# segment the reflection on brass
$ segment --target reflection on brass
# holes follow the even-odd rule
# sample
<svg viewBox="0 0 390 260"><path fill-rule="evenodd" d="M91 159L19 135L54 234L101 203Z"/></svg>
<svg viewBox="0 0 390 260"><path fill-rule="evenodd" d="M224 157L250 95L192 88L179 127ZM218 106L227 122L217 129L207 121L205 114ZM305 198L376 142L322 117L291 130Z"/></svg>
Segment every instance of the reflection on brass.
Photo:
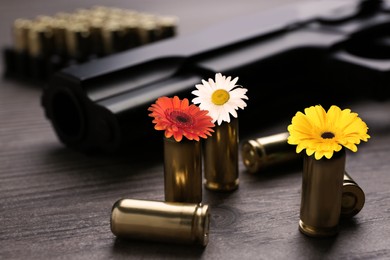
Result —
<svg viewBox="0 0 390 260"><path fill-rule="evenodd" d="M179 202L198 203L202 201L202 163L201 144L199 141L183 139L180 143L171 138L164 138L164 178L165 200L169 202Z"/></svg>
<svg viewBox="0 0 390 260"><path fill-rule="evenodd" d="M312 156L304 156L304 163L302 180L301 203L299 227L300 231L307 235L317 237L325 237L334 235L338 233L338 226L340 217L342 202L343 179L345 171L346 154L344 149L340 150L342 151L334 153L331 159L324 158L317 160Z"/></svg>
<svg viewBox="0 0 390 260"><path fill-rule="evenodd" d="M363 191L358 185L350 176L346 171L344 175L343 192L342 199L341 216L347 218L352 217L359 213L363 207L365 202L365 194Z"/></svg>
<svg viewBox="0 0 390 260"><path fill-rule="evenodd" d="M214 128L214 132L211 137L208 137L205 141L204 157L205 185L207 189L219 191L229 191L237 189L239 184L238 157L238 119L234 119L229 123L224 122L220 125L216 125Z"/></svg>
<svg viewBox="0 0 390 260"><path fill-rule="evenodd" d="M145 240L180 243L192 243L207 246L209 239L209 225L210 217L208 205L193 203L163 202L157 201L139 200L129 199L120 199L113 206L111 214L111 230L114 235L118 237Z"/></svg>
<svg viewBox="0 0 390 260"><path fill-rule="evenodd" d="M289 135L288 131L278 134L247 140L242 144L241 148L241 152L243 163L249 173L255 173L263 170L267 168L275 166L302 159L301 155L296 153L295 147L287 143L287 139Z"/></svg>

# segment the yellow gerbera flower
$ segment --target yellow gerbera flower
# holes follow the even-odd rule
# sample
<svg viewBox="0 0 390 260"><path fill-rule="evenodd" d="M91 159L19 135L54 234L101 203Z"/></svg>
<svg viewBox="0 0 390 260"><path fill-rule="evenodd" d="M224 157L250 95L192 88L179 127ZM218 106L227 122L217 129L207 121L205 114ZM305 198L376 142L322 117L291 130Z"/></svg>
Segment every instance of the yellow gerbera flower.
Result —
<svg viewBox="0 0 390 260"><path fill-rule="evenodd" d="M357 145L361 140L366 142L371 137L367 134L368 128L365 122L349 109L342 110L338 107L334 105L326 112L321 105L316 105L305 109L303 113L298 111L292 119L292 123L287 127L290 134L288 138L288 144L297 145L296 152L299 153L305 148L308 156L314 155L317 160L321 159L324 156L329 159L333 156L333 153L341 150L343 146L354 152L357 152Z"/></svg>

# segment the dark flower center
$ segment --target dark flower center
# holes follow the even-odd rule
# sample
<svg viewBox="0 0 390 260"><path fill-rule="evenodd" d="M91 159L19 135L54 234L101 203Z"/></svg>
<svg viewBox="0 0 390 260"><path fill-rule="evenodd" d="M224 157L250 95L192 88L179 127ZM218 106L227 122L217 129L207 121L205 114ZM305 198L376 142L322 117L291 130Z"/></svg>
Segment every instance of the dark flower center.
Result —
<svg viewBox="0 0 390 260"><path fill-rule="evenodd" d="M188 121L188 118L186 118L182 116L177 116L176 119L177 120L180 122L184 123Z"/></svg>
<svg viewBox="0 0 390 260"><path fill-rule="evenodd" d="M193 124L193 120L191 116L181 111L178 111L176 110L169 113L170 118L173 122L174 123L178 124L180 126L189 126Z"/></svg>
<svg viewBox="0 0 390 260"><path fill-rule="evenodd" d="M321 137L324 139L331 139L336 136L331 132L325 132L321 134Z"/></svg>

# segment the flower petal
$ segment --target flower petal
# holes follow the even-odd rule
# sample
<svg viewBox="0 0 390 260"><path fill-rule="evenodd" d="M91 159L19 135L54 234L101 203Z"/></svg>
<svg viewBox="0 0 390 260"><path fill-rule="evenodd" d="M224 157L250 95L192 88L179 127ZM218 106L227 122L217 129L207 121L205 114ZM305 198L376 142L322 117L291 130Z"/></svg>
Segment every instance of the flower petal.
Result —
<svg viewBox="0 0 390 260"><path fill-rule="evenodd" d="M147 110L151 112L149 116L154 118L152 122L156 125L153 127L157 130L163 130L166 138L170 138L173 137L178 142L182 141L183 136L190 140L194 140L199 141L199 137L206 138L212 134L214 125L211 118L206 110L200 110L200 108L193 104L190 105L188 99L180 100L176 95L173 98L163 97L158 98L155 103L151 105Z"/></svg>
<svg viewBox="0 0 390 260"><path fill-rule="evenodd" d="M296 152L299 153L306 148L306 154L310 156L314 154L314 157L319 160L324 157L330 159L334 153L340 151L344 146L354 152L357 152L357 145L362 141L367 141L370 137L367 133L368 127L358 115L349 109L342 110L333 104L326 112L321 105L316 105L304 109L304 113L298 111L292 119L290 124L287 128L289 135L287 142L293 145L297 145Z"/></svg>
<svg viewBox="0 0 390 260"><path fill-rule="evenodd" d="M199 104L199 107L203 110L208 110L209 114L212 118L213 122L217 122L219 125L223 122L230 122L230 115L236 118L239 117L236 110L240 109L244 109L247 105L243 100L248 98L246 95L247 89L241 87L237 87L238 76L232 79L231 75L227 77L219 73L215 73L215 81L209 77L208 81L202 80L202 84L195 85L197 90L192 91L192 94L198 96L191 101L195 104ZM229 97L225 103L216 105L212 101L212 96L214 92L219 89L222 89L227 91L229 93Z"/></svg>

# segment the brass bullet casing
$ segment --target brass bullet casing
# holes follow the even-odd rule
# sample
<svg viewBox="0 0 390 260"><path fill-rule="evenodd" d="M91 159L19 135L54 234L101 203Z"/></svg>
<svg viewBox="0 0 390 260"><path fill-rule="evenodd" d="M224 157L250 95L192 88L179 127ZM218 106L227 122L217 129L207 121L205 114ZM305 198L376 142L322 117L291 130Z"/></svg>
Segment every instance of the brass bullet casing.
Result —
<svg viewBox="0 0 390 260"><path fill-rule="evenodd" d="M14 46L15 50L19 53L23 53L28 51L28 46L29 41L28 36L30 28L33 26L33 21L25 19L17 19L14 21L13 28L13 36Z"/></svg>
<svg viewBox="0 0 390 260"><path fill-rule="evenodd" d="M318 237L324 237L336 235L338 232L338 226L340 217L342 202L343 179L345 171L346 154L344 148L341 151L337 152L329 159L324 158L317 160L312 156L304 155L304 163L302 181L301 202L299 228L301 232L309 236Z"/></svg>
<svg viewBox="0 0 390 260"><path fill-rule="evenodd" d="M277 134L244 141L241 147L241 152L243 163L249 173L256 173L265 169L287 163L297 161L302 159L301 155L296 153L295 148L291 145L287 143L287 139L290 133L287 132Z"/></svg>
<svg viewBox="0 0 390 260"><path fill-rule="evenodd" d="M202 155L201 144L199 141L183 139L180 143L171 138L164 138L164 179L165 201L172 202L200 203L202 200Z"/></svg>
<svg viewBox="0 0 390 260"><path fill-rule="evenodd" d="M80 23L74 23L66 27L66 32L65 37L66 41L66 50L68 57L78 60L82 60L86 58L89 53L89 49L92 42L89 30L84 24Z"/></svg>
<svg viewBox="0 0 390 260"><path fill-rule="evenodd" d="M60 56L65 56L66 54L66 35L67 27L69 23L66 20L58 18L53 22L53 27L54 47L54 53Z"/></svg>
<svg viewBox="0 0 390 260"><path fill-rule="evenodd" d="M204 147L204 164L205 186L208 190L223 191L231 191L237 189L239 184L238 153L238 144L239 140L238 131L239 124L238 123L238 119L233 119L230 123L224 122L220 125L216 125L214 128L214 132L211 137L209 137L205 140Z"/></svg>
<svg viewBox="0 0 390 260"><path fill-rule="evenodd" d="M126 32L125 30L119 22L115 22L113 21L108 23L103 26L102 31L103 46L104 54L107 55L126 49L122 46L124 46L124 41Z"/></svg>
<svg viewBox="0 0 390 260"><path fill-rule="evenodd" d="M28 47L29 55L32 57L38 57L47 56L52 52L53 48L53 34L51 28L44 24L36 23L31 27L28 33L28 39L29 43Z"/></svg>
<svg viewBox="0 0 390 260"><path fill-rule="evenodd" d="M173 16L165 16L157 18L157 21L156 21L160 31L159 36L162 39L171 37L175 35L176 35L176 29L178 21L178 18Z"/></svg>
<svg viewBox="0 0 390 260"><path fill-rule="evenodd" d="M244 141L241 147L241 152L243 163L248 173L258 173L270 167L284 165L288 163L298 162L302 159L301 155L296 153L295 147L287 143L287 139L290 134L287 132L277 134L248 140ZM363 207L365 202L365 196L364 192L354 180L350 176L346 171L344 177L342 192L341 217L348 218L352 217L359 213Z"/></svg>
<svg viewBox="0 0 390 260"><path fill-rule="evenodd" d="M100 17L93 17L89 22L89 28L91 35L92 41L92 45L93 53L101 57L104 53L103 42L103 31L104 19Z"/></svg>
<svg viewBox="0 0 390 260"><path fill-rule="evenodd" d="M360 212L363 207L365 203L365 194L363 190L359 186L350 176L346 171L344 174L343 193L342 198L341 217L349 218L354 216Z"/></svg>
<svg viewBox="0 0 390 260"><path fill-rule="evenodd" d="M139 27L139 21L135 18L132 16L130 16L120 22L124 28L126 33L125 38L125 47L128 48L132 48L141 45L141 33Z"/></svg>
<svg viewBox="0 0 390 260"><path fill-rule="evenodd" d="M134 239L190 244L197 244L203 246L207 246L209 239L209 229L210 215L208 205L193 203L163 202L146 200L122 199L116 202L113 206L111 214L111 231L115 236L120 237Z"/></svg>
<svg viewBox="0 0 390 260"><path fill-rule="evenodd" d="M177 25L172 17L139 12L133 10L101 6L94 6L90 9L80 8L71 13L59 12L52 16L44 15L39 15L32 19L16 19L12 26L13 47L5 49L5 72L7 76L15 76L39 81L46 80L54 73L63 68L75 64L79 64L94 59L160 40L165 38L174 36Z"/></svg>
<svg viewBox="0 0 390 260"><path fill-rule="evenodd" d="M159 29L155 21L152 19L148 17L144 17L139 25L139 35L141 44L145 44L153 42L158 40L159 38Z"/></svg>

